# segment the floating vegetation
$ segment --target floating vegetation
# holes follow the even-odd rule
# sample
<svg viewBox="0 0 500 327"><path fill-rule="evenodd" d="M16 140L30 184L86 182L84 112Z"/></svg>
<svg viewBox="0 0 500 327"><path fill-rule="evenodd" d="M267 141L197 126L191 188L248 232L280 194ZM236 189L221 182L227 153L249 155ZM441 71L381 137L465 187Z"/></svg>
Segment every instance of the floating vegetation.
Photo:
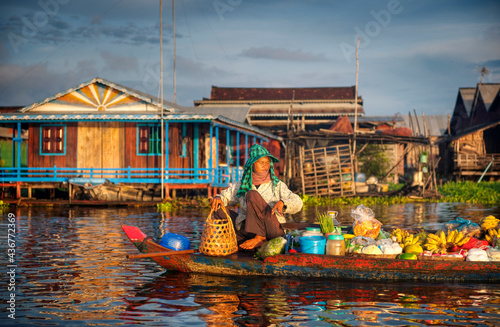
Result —
<svg viewBox="0 0 500 327"><path fill-rule="evenodd" d="M157 210L161 212L169 212L173 210L174 209L174 205L170 202L162 202L157 204Z"/></svg>
<svg viewBox="0 0 500 327"><path fill-rule="evenodd" d="M500 182L483 182L479 183L471 182L449 182L438 188L442 196L439 202L463 202L477 204L500 204Z"/></svg>
<svg viewBox="0 0 500 327"><path fill-rule="evenodd" d="M0 201L0 212L5 211L3 210L9 209L7 208L11 205L8 203L4 203L1 199Z"/></svg>
<svg viewBox="0 0 500 327"><path fill-rule="evenodd" d="M338 197L334 198L303 195L302 198L305 205L320 206L329 206L348 205L355 206L362 204L367 206L374 205L388 205L421 202L459 202L477 204L500 204L500 182L483 182L479 183L469 182L449 182L438 188L442 197L438 198L420 198L400 196L352 197Z"/></svg>

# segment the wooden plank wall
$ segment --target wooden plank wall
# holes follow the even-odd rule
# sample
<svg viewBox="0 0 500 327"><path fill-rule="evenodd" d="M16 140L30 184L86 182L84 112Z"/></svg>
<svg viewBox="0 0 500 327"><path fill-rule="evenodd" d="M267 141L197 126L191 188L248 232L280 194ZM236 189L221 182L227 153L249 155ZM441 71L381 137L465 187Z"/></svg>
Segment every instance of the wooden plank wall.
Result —
<svg viewBox="0 0 500 327"><path fill-rule="evenodd" d="M123 168L125 159L123 151L125 139L123 125L123 123L117 122L78 122L78 139L77 143L78 153L78 167L83 168L92 168L96 169L103 168ZM109 173L102 176L104 178L109 178L118 177L113 174L119 171L110 170Z"/></svg>
<svg viewBox="0 0 500 327"><path fill-rule="evenodd" d="M141 168L157 168L161 166L161 160L160 156L146 156L137 154L137 123L131 123L125 123L125 146L124 144L125 152L125 158L124 167Z"/></svg>
<svg viewBox="0 0 500 327"><path fill-rule="evenodd" d="M28 159L28 167L48 167L53 168L54 166L61 167L76 167L77 163L77 147L74 145L77 144L77 123L65 123L66 127L66 155L40 155L40 123L31 123L29 126L28 152L29 150Z"/></svg>

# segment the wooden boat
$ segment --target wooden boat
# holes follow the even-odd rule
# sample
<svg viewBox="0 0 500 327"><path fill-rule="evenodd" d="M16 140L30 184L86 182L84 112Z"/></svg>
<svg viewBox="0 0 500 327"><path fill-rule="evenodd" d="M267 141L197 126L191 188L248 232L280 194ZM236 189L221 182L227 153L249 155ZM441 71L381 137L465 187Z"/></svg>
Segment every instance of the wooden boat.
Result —
<svg viewBox="0 0 500 327"><path fill-rule="evenodd" d="M407 260L380 258L375 255L369 256L337 256L299 253L295 254L282 254L269 257L264 260L254 259L252 253L242 252L224 257L207 256L200 253L186 253L157 255L157 253L165 252L170 250L158 244L136 227L124 225L122 227L127 236L145 257L149 257L167 270L231 276L278 276L287 277L345 279L357 280L396 281L404 280L409 281L440 282L485 282L500 283L500 262L472 262L461 260L444 261L419 259L415 260Z"/></svg>

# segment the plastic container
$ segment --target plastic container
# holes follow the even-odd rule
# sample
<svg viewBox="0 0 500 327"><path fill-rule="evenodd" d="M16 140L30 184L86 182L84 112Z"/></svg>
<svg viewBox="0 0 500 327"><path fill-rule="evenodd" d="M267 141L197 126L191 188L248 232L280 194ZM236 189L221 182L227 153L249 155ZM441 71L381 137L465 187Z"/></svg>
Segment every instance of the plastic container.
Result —
<svg viewBox="0 0 500 327"><path fill-rule="evenodd" d="M365 183L366 181L366 175L363 173L355 173L355 181L358 182Z"/></svg>
<svg viewBox="0 0 500 327"><path fill-rule="evenodd" d="M329 255L345 255L345 244L343 235L329 235L326 244L326 254Z"/></svg>
<svg viewBox="0 0 500 327"><path fill-rule="evenodd" d="M322 236L304 236L299 239L299 240L301 251L302 253L317 254L325 254L326 239Z"/></svg>
<svg viewBox="0 0 500 327"><path fill-rule="evenodd" d="M310 236L323 236L323 235L320 228L316 227L306 227L304 233L303 231L301 237Z"/></svg>
<svg viewBox="0 0 500 327"><path fill-rule="evenodd" d="M188 238L182 235L171 233L167 233L165 234L164 234L159 244L162 246L175 251L186 250L190 249L190 242Z"/></svg>

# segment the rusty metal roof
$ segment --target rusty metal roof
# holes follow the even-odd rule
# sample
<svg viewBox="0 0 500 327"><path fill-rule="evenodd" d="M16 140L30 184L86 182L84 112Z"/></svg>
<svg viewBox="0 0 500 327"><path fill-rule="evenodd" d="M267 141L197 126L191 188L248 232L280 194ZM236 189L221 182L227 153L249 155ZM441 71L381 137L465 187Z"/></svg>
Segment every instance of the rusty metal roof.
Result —
<svg viewBox="0 0 500 327"><path fill-rule="evenodd" d="M204 100L232 100L243 101L266 100L291 101L293 97L295 101L308 100L353 100L355 97L355 86L345 87L330 87L284 88L237 88L212 86L210 98Z"/></svg>

